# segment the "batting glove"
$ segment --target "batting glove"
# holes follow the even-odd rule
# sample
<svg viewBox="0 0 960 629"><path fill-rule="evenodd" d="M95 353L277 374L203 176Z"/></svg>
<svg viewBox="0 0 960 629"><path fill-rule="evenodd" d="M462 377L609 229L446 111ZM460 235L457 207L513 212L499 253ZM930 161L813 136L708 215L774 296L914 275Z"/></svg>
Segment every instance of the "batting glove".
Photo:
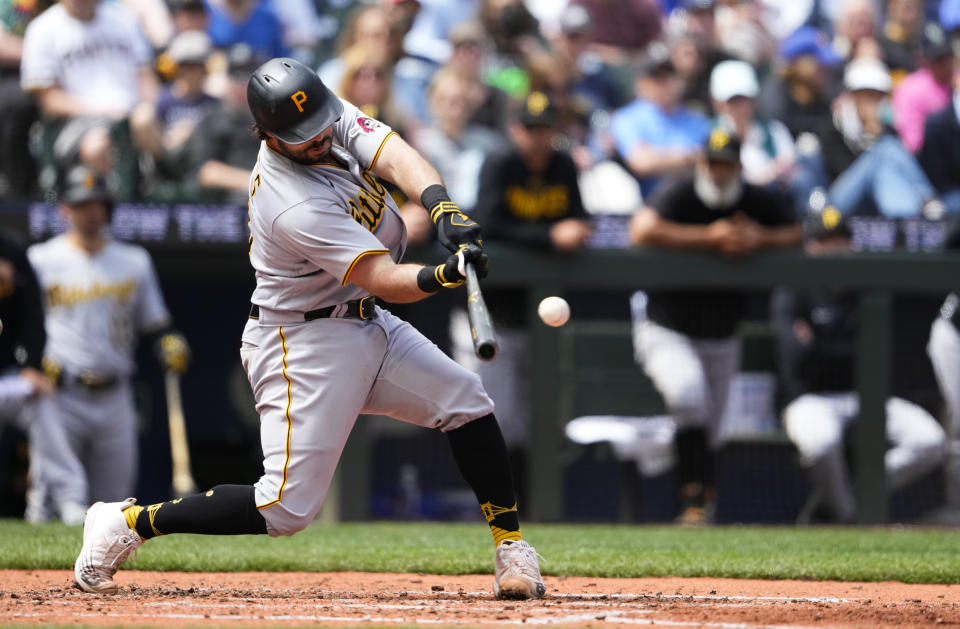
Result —
<svg viewBox="0 0 960 629"><path fill-rule="evenodd" d="M465 281L466 275L465 264L472 263L479 277L486 277L488 262L488 258L479 247L467 245L461 248L457 253L450 255L444 263L433 267L423 267L418 274L417 279L418 286L422 291L430 293L435 292L441 288L455 288L461 286Z"/></svg>
<svg viewBox="0 0 960 629"><path fill-rule="evenodd" d="M187 369L191 360L191 352L188 344L185 338L181 334L174 332L168 332L159 338L156 345L156 352L160 363L163 368L178 374L184 373Z"/></svg>
<svg viewBox="0 0 960 629"><path fill-rule="evenodd" d="M452 253L456 253L462 248L469 245L482 248L481 230L479 224L464 214L460 209L450 198L445 188L441 185L435 184L424 190L421 196L421 204L428 210L431 220L437 225L439 241Z"/></svg>

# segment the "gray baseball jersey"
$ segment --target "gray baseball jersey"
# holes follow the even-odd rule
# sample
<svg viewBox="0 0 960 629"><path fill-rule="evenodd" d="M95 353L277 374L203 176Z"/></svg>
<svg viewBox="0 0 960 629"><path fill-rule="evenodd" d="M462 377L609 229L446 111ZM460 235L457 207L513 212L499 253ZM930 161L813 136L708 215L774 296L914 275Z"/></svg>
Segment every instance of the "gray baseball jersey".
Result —
<svg viewBox="0 0 960 629"><path fill-rule="evenodd" d="M451 430L494 410L476 375L459 366L408 324L379 308L375 319L344 318L345 302L367 296L367 291L349 281L356 263L366 255L389 255L398 262L405 249L406 233L396 204L371 172L392 131L345 101L343 115L333 126L333 145L328 162L305 166L285 158L263 143L250 180L250 257L258 282L251 301L259 307L259 316L245 325L240 354L260 413L264 474L256 484L256 500L271 535L290 535L306 526L320 509L344 445L359 413L386 415L421 426ZM335 305L332 316L305 321L304 312Z"/></svg>
<svg viewBox="0 0 960 629"><path fill-rule="evenodd" d="M45 355L63 367L64 371L78 374L85 370L128 378L134 371L134 352L139 332L161 328L169 322L169 316L148 254L142 247L110 240L101 251L91 255L74 246L64 234L28 248L28 257L36 272L45 300L47 340Z"/></svg>
<svg viewBox="0 0 960 629"><path fill-rule="evenodd" d="M367 293L349 282L349 273L363 255L388 252L398 262L405 250L406 232L395 202L371 173L383 144L393 131L385 125L364 115L354 106L344 101L343 115L334 125L334 142L328 162L312 165L297 164L276 153L263 143L251 178L250 191L251 263L256 271L257 285L251 301L260 307L262 321L271 322L271 310L283 313L308 311L362 297Z"/></svg>

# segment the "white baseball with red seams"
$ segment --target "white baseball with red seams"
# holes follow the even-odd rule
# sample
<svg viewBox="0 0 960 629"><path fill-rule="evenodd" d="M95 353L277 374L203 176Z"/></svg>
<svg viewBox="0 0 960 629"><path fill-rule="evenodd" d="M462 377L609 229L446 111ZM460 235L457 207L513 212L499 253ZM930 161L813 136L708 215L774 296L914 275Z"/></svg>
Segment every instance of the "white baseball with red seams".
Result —
<svg viewBox="0 0 960 629"><path fill-rule="evenodd" d="M557 327L564 325L569 319L571 313L568 302L563 298L556 296L551 296L542 300L538 306L538 314L541 320L548 326Z"/></svg>

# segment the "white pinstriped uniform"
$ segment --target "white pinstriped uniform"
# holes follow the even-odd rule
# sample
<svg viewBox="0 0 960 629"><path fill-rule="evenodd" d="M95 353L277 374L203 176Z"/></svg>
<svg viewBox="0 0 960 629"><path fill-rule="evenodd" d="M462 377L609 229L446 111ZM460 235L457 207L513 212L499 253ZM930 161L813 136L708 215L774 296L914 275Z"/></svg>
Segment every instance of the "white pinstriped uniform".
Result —
<svg viewBox="0 0 960 629"><path fill-rule="evenodd" d="M451 430L494 410L476 375L454 363L410 325L379 308L376 320L342 318L344 307L335 308L333 317L304 322L303 313L366 296L365 290L349 282L355 263L365 255L386 254L399 261L406 247L406 233L395 202L370 173L392 131L385 125L366 116L345 100L343 115L334 125L330 162L306 166L287 159L262 143L250 186L251 261L258 282L251 301L259 307L259 318L249 320L243 332L241 356L261 418L261 436L265 473L256 485L256 500L271 535L292 534L310 522L319 510L348 435L359 413L387 415L422 426Z"/></svg>

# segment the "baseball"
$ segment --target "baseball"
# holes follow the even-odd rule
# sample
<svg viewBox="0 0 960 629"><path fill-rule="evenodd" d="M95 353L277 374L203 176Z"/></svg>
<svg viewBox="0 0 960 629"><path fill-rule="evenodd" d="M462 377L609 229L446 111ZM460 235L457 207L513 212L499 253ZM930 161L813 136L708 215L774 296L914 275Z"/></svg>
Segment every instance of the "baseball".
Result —
<svg viewBox="0 0 960 629"><path fill-rule="evenodd" d="M558 327L563 325L569 320L570 314L570 308L568 303L565 299L555 296L551 296L542 300L538 306L538 315L545 324L554 327Z"/></svg>

